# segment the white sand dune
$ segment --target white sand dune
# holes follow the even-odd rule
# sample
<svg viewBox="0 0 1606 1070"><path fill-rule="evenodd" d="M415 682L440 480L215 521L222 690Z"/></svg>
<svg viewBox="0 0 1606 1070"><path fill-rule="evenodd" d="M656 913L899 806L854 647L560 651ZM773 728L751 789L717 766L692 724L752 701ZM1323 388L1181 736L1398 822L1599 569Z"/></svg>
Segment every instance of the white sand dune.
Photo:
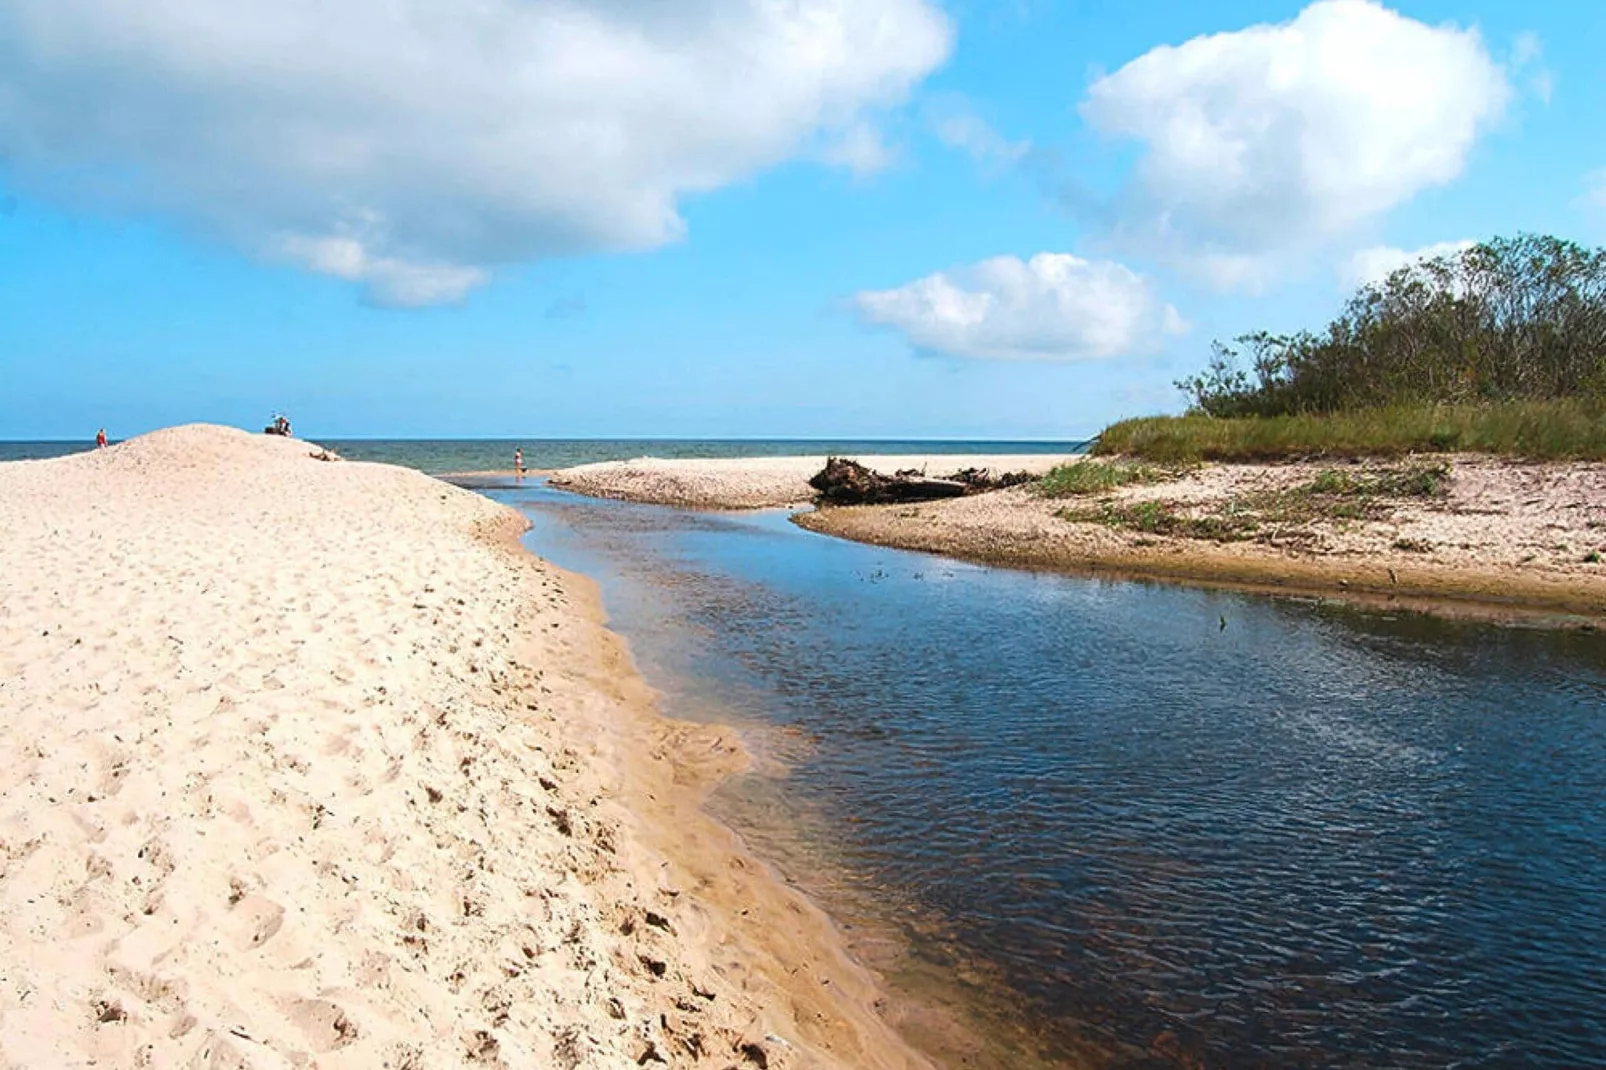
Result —
<svg viewBox="0 0 1606 1070"><path fill-rule="evenodd" d="M695 808L698 765L677 760L677 746L736 761L730 739L649 720L627 663L597 623L585 588L514 546L520 518L492 502L403 469L313 460L307 444L200 425L160 432L88 455L0 465L0 1066L323 1067L920 1066L865 1006L870 982L823 944L827 923L740 858L738 846Z"/></svg>

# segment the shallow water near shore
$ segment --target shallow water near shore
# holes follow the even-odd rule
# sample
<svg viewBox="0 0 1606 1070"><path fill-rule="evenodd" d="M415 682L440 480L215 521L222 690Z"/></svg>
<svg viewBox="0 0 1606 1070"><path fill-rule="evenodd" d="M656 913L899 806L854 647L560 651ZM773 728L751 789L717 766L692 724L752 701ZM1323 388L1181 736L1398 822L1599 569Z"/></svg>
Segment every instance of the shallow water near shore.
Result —
<svg viewBox="0 0 1606 1070"><path fill-rule="evenodd" d="M536 485L490 492L532 517L531 549L599 581L608 612L671 716L739 724L761 758L758 771L721 790L714 806L764 857L841 919L894 988L964 1012L985 1038L968 1049L915 1013L907 1030L958 1065L1407 1066L1573 1066L1606 1064L1606 638L1573 630L1502 627L1222 591L1001 570L834 540L797 529L781 513L711 514L582 499Z"/></svg>

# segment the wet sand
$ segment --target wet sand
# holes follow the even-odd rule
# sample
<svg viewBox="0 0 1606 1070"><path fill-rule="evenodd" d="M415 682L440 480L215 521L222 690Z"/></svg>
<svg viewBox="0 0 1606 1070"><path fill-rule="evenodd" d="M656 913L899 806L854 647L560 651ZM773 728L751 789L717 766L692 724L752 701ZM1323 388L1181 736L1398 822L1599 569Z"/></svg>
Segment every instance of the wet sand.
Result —
<svg viewBox="0 0 1606 1070"><path fill-rule="evenodd" d="M540 562L517 545L523 519L493 502L401 468L314 459L309 444L193 425L64 459L0 465L0 962L0 1064L237 1067L667 1066L926 1066L876 1015L876 979L848 960L830 920L782 885L700 807L708 789L748 760L730 731L662 720L586 581Z"/></svg>

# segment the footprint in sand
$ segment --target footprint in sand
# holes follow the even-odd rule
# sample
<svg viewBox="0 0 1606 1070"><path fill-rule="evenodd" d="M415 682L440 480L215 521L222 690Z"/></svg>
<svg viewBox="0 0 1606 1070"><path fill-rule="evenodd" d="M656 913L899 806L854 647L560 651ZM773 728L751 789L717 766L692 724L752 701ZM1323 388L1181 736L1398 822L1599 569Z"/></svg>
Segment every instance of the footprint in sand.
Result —
<svg viewBox="0 0 1606 1070"><path fill-rule="evenodd" d="M353 1043L361 1035L358 1027L337 1004L325 1000L303 999L288 1003L285 1007L286 1017L300 1029L314 1050L321 1052L333 1051Z"/></svg>
<svg viewBox="0 0 1606 1070"><path fill-rule="evenodd" d="M230 910L231 928L236 935L236 944L246 950L260 948L275 936L282 928L285 912L281 905L263 897L247 894L236 901Z"/></svg>

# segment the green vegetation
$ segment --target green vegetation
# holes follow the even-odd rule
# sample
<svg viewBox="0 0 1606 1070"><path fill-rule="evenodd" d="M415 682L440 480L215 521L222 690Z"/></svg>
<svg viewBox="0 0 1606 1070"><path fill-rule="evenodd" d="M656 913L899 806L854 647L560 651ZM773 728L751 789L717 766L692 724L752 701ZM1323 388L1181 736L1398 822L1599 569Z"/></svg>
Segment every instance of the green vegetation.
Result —
<svg viewBox="0 0 1606 1070"><path fill-rule="evenodd" d="M1325 469L1300 491L1311 496L1422 498L1439 496L1444 492L1449 476L1449 467L1443 464L1416 464L1396 469L1350 471L1338 469Z"/></svg>
<svg viewBox="0 0 1606 1070"><path fill-rule="evenodd" d="M1095 447L1096 454L1127 454L1159 462L1278 459L1301 455L1394 456L1427 451L1483 452L1540 459L1606 459L1606 249L1588 249L1556 238L1528 235L1488 242L1456 254L1403 267L1381 283L1360 288L1326 329L1289 335L1253 334L1214 347L1204 372L1177 382L1192 402L1188 416L1124 421L1105 430Z"/></svg>
<svg viewBox="0 0 1606 1070"><path fill-rule="evenodd" d="M1061 519L1156 535L1178 536L1222 542L1241 541L1273 534L1286 538L1300 528L1319 521L1337 522L1386 519L1401 500L1441 498L1446 492L1450 470L1443 464L1414 464L1396 468L1351 470L1325 469L1306 484L1290 488L1257 491L1240 495L1205 511L1190 511L1174 502L1155 500L1124 502L1106 500L1089 506L1067 507L1056 513ZM1398 547L1425 552L1429 547L1413 545Z"/></svg>
<svg viewBox="0 0 1606 1070"><path fill-rule="evenodd" d="M1083 461L1057 466L1036 482L1034 489L1041 496L1055 498L1108 493L1124 485L1156 483L1171 477L1171 473L1149 466L1122 461L1110 462L1087 459Z"/></svg>
<svg viewBox="0 0 1606 1070"><path fill-rule="evenodd" d="M1109 527L1161 535L1180 536L1224 542L1238 541L1254 537L1261 527L1261 519L1247 511L1232 509L1221 514L1194 516L1180 511L1174 503L1153 500L1122 504L1108 501L1092 507L1060 509L1056 515L1067 521L1104 524Z"/></svg>
<svg viewBox="0 0 1606 1070"><path fill-rule="evenodd" d="M1122 421L1104 430L1093 451L1101 455L1123 454L1166 465L1207 460L1230 461L1277 460L1303 456L1357 457L1362 456L1392 457L1422 452L1473 452L1549 460L1606 459L1606 399L1561 399L1469 405L1403 405L1324 414L1315 413L1266 417L1217 418L1195 412L1182 417L1153 417Z"/></svg>
<svg viewBox="0 0 1606 1070"><path fill-rule="evenodd" d="M1236 348L1218 343L1206 372L1180 382L1198 412L1217 417L1266 416L1337 412L1394 405L1460 404L1587 397L1606 400L1606 249L1590 250L1552 237L1526 236L1490 241L1460 253L1402 267L1381 283L1361 288L1323 332L1278 336L1262 332L1237 339ZM1246 353L1251 359L1255 381L1238 369L1237 362Z"/></svg>

